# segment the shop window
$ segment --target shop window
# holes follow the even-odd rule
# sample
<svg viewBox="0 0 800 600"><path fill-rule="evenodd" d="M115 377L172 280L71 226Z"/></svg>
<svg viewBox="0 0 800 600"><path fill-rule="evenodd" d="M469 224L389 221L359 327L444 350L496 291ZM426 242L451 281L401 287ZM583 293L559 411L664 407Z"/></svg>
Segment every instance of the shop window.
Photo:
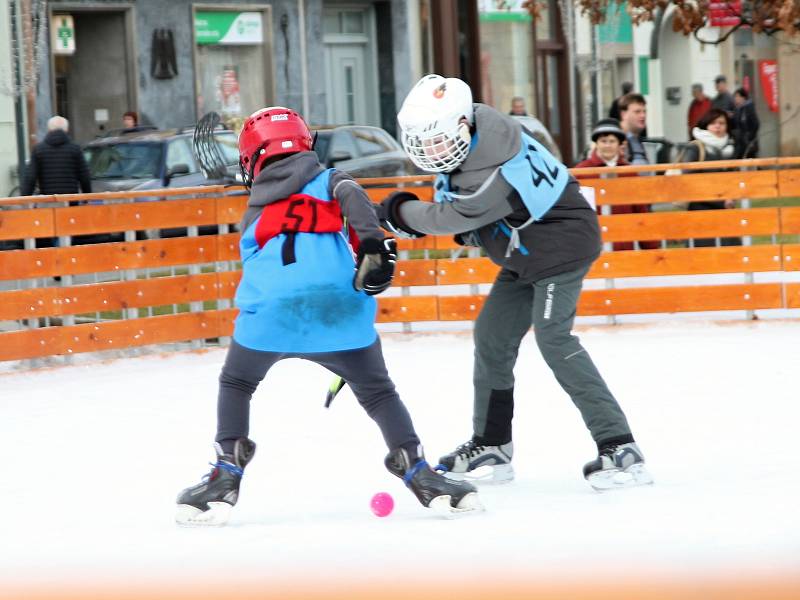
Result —
<svg viewBox="0 0 800 600"><path fill-rule="evenodd" d="M267 14L263 11L216 11L196 10L195 19L197 111L199 116L214 110L220 114L224 123L233 129L238 129L244 119L253 112L270 104L271 74L271 52Z"/></svg>
<svg viewBox="0 0 800 600"><path fill-rule="evenodd" d="M347 35L360 34L366 34L365 13L360 10L338 10L336 11L326 11L324 18L323 25L325 34L343 34Z"/></svg>
<svg viewBox="0 0 800 600"><path fill-rule="evenodd" d="M535 105L534 90L534 60L533 27L532 18L522 2L503 2L501 8L500 3L487 1L479 3L479 33L480 45L483 101L504 113L508 113L511 108L511 102L514 97L523 97L527 114L533 114Z"/></svg>

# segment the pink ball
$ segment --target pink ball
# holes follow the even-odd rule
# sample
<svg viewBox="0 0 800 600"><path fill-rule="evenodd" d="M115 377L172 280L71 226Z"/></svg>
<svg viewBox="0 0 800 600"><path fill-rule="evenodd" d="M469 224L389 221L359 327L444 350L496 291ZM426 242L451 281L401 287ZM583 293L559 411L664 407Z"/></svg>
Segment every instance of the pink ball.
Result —
<svg viewBox="0 0 800 600"><path fill-rule="evenodd" d="M391 495L385 492L381 492L375 494L372 498L370 504L370 508L375 515L379 517L386 517L391 513L394 507L394 501Z"/></svg>

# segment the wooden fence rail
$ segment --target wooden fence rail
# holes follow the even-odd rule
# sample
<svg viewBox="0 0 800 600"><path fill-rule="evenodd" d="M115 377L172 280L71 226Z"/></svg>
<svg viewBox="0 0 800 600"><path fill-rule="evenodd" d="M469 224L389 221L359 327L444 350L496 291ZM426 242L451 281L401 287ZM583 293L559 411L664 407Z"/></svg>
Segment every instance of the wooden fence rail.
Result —
<svg viewBox="0 0 800 600"><path fill-rule="evenodd" d="M237 224L247 204L242 188L211 187L0 199L0 284L0 362L194 340L213 340L230 336L236 312L231 305L239 278ZM602 214L600 222L606 249L587 276L605 287L585 289L579 303L579 315L611 315L739 310L800 309L800 285L787 275L800 269L800 157L718 162L713 167L731 169L724 172L700 172L707 164L656 165L575 171L584 186L593 188L596 203L604 213L619 204L667 204L674 210L627 214ZM500 268L474 250L465 251L448 236L430 236L415 240L401 240L395 283L401 294L379 298L378 322L473 321L485 300L480 286L492 283ZM431 176L362 180L372 200L379 201L397 188L415 192L421 199L432 200ZM675 209L673 204L734 198L741 206L727 210L689 211ZM611 251L611 241L659 240L660 249ZM742 244L733 246L692 247L695 238L737 238ZM618 286L619 281L649 277L665 278L659 285ZM768 282L755 282L756 274L772 274ZM738 277L736 282L718 280L722 275ZM36 247L55 239L56 247ZM608 179L609 174L635 175Z"/></svg>

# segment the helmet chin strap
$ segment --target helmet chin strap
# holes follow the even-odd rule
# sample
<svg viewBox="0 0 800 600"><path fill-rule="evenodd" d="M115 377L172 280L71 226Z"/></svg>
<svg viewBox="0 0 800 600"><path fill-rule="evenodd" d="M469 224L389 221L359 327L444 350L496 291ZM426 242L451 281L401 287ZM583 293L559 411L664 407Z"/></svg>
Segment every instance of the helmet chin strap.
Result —
<svg viewBox="0 0 800 600"><path fill-rule="evenodd" d="M245 168L243 163L240 158L240 168L244 185L249 189L252 185L254 178L254 172L257 160L266 145L265 143L254 152L249 161L250 166L249 170Z"/></svg>

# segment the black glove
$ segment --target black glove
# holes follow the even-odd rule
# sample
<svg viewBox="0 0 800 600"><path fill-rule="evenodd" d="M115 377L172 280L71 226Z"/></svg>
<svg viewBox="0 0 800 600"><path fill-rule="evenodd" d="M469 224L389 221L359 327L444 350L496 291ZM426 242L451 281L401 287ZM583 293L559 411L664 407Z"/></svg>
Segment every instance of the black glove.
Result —
<svg viewBox="0 0 800 600"><path fill-rule="evenodd" d="M396 234L401 237L413 239L423 237L426 235L413 229L403 222L399 214L399 207L403 202L410 201L418 201L419 199L415 194L405 191L396 191L388 195L381 203L377 209L378 217L383 228Z"/></svg>
<svg viewBox="0 0 800 600"><path fill-rule="evenodd" d="M356 271L353 282L353 287L358 291L362 290L368 295L376 295L386 290L391 285L397 259L396 248L396 241L391 238L380 239L374 238L367 238L361 241L357 254Z"/></svg>

